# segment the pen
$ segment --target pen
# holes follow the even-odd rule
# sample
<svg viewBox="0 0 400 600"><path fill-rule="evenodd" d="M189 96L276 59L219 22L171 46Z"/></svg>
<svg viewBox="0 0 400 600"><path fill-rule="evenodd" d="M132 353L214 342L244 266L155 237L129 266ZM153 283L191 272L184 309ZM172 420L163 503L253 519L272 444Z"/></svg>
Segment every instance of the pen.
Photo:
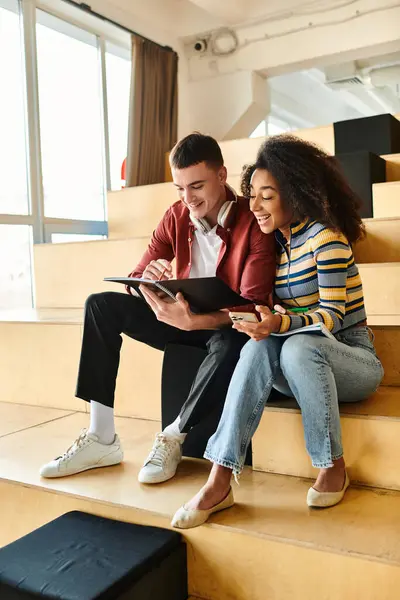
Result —
<svg viewBox="0 0 400 600"><path fill-rule="evenodd" d="M159 281L163 279L161 278L163 277L165 272L167 268L168 267L164 267L164 268L159 279Z"/></svg>

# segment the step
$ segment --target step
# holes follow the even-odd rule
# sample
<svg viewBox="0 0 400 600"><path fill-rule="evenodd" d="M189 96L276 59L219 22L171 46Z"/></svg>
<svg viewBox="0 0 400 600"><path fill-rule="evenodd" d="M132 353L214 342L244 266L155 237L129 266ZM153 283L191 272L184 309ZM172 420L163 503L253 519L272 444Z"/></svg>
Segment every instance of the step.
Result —
<svg viewBox="0 0 400 600"><path fill-rule="evenodd" d="M333 509L322 511L308 509L305 502L309 481L297 478L256 472L245 469L239 486L234 486L236 505L231 509L213 516L208 524L195 529L183 531L188 547L189 594L210 600L264 600L269 597L284 600L310 600L310 585L324 591L324 600L363 598L367 600L397 600L400 582L399 509L400 493L351 487L342 503ZM117 427L123 442L126 456L124 465L57 480L40 480L38 473L39 466L48 459L59 454L86 423L86 415L76 414L0 439L0 492L2 500L2 526L0 530L0 545L5 544L70 510L82 510L107 517L168 528L172 514L201 487L210 468L205 462L187 459L183 461L174 480L159 486L145 486L137 483L137 473L146 454L156 429L153 423L131 419L117 419ZM29 506L29 511L21 511L21 506Z"/></svg>
<svg viewBox="0 0 400 600"><path fill-rule="evenodd" d="M18 403L69 410L86 411L89 404L74 397L81 345L83 310L42 310L35 311L13 311L0 313L0 364L1 398L11 403ZM152 348L123 336L124 340L116 391L115 413L120 415L150 419L159 422L161 418L161 370L163 353Z"/></svg>
<svg viewBox="0 0 400 600"><path fill-rule="evenodd" d="M69 410L83 411L87 410L87 403L74 397L82 336L82 309L43 309L36 311L1 311L0 316L0 339L5 341L0 346L0 374L2 399L9 402ZM161 421L161 372L163 353L123 336L124 340L116 391L116 415L144 418L157 421ZM374 316L371 323L375 338L376 349L385 369L384 386L400 386L400 363L398 359L400 346L400 318L396 326L380 325L388 316Z"/></svg>
<svg viewBox="0 0 400 600"><path fill-rule="evenodd" d="M155 228L168 208L177 200L177 193L176 189L172 183L162 183L158 184L126 188L120 191L108 192L107 196L108 210L108 231L109 239L113 239L133 237L150 237L152 232Z"/></svg>
<svg viewBox="0 0 400 600"><path fill-rule="evenodd" d="M400 388L381 387L373 396L364 402L341 405L341 417L344 455L349 471L350 478L358 483L369 486L400 490L400 472L398 466L398 457L400 453ZM274 473L304 477L315 477L317 470L313 468L305 448L304 435L301 414L294 400L287 400L265 410L259 427L253 439L253 465L256 470Z"/></svg>
<svg viewBox="0 0 400 600"><path fill-rule="evenodd" d="M375 218L400 217L400 181L395 181L393 182L373 184L373 213Z"/></svg>
<svg viewBox="0 0 400 600"><path fill-rule="evenodd" d="M389 154L387 155L382 155L386 162L386 182L400 181L400 154Z"/></svg>
<svg viewBox="0 0 400 600"><path fill-rule="evenodd" d="M243 165L254 162L258 151L262 143L267 138L248 138L246 139L232 140L220 142L220 145L224 159L225 165L230 176L241 174ZM304 140L317 144L330 154L334 154L334 138L333 125L306 129L300 129L290 133Z"/></svg>
<svg viewBox="0 0 400 600"><path fill-rule="evenodd" d="M382 382L384 386L400 386L400 363L399 359L400 343L400 318L389 315L386 320L383 316L371 317L367 321L372 328L375 338L374 342L377 354L384 367L384 377ZM397 321L397 325L385 325L385 320L388 324L390 319L391 324Z"/></svg>
<svg viewBox="0 0 400 600"><path fill-rule="evenodd" d="M71 410L63 410L51 408L5 402L0 402L0 438L5 437L18 432L69 416L78 412Z"/></svg>
<svg viewBox="0 0 400 600"><path fill-rule="evenodd" d="M262 137L258 138L246 138L219 142L222 153L224 159L224 163L227 168L229 176L240 175L244 165L254 162L258 151L262 143L267 138ZM323 148L326 152L333 155L335 151L333 125L319 127L306 129L301 129L291 132L291 134L302 139L316 144ZM165 181L171 181L171 174L169 164L169 154L167 152L165 166Z"/></svg>
<svg viewBox="0 0 400 600"><path fill-rule="evenodd" d="M108 229L109 239L117 239L135 237L150 237L155 228L167 210L178 198L176 189L172 183L162 183L151 185L127 188L123 190L108 193ZM240 177L228 177L228 184L238 191Z"/></svg>
<svg viewBox="0 0 400 600"><path fill-rule="evenodd" d="M85 300L91 293L109 290L123 291L123 286L102 281L105 276L123 276L131 271L139 261L147 246L148 238L132 239L121 240L105 240L90 242L80 242L60 244L43 244L34 246L34 265L36 296L36 308L74 308L84 306ZM359 265L364 287L368 315L393 315L400 314L400 261L390 263L372 263ZM384 296L385 302L381 302Z"/></svg>
<svg viewBox="0 0 400 600"><path fill-rule="evenodd" d="M124 291L123 286L103 281L104 277L121 276L128 275L136 266L146 249L149 241L147 236L139 239L106 240L53 244L40 244L34 245L34 272L36 295L36 308L69 308L82 307L86 299L91 293L109 290Z"/></svg>
<svg viewBox="0 0 400 600"><path fill-rule="evenodd" d="M376 263L362 264L358 265L362 280L366 307L368 317L374 315L396 315L400 314L400 262L394 262L392 263Z"/></svg>
<svg viewBox="0 0 400 600"><path fill-rule="evenodd" d="M372 219L364 219L364 223L366 227L366 237L354 246L354 253L355 259L358 264L365 263L381 263L400 262L400 218L374 218Z"/></svg>

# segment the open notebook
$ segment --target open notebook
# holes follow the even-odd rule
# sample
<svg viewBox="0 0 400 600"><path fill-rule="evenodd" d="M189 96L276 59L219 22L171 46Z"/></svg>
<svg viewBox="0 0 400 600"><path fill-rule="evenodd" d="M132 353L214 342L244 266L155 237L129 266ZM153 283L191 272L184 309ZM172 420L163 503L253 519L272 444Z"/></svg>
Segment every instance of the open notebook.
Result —
<svg viewBox="0 0 400 600"><path fill-rule="evenodd" d="M323 335L333 340L336 340L335 336L328 329L325 324L321 323L316 323L311 325L283 333L274 333L270 335L277 336L287 336L306 333Z"/></svg>

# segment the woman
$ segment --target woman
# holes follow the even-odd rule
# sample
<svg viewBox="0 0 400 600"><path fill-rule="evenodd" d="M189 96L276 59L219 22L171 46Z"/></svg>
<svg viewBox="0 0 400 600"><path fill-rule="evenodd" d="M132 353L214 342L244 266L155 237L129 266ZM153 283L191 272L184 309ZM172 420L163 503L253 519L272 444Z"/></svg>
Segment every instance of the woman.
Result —
<svg viewBox="0 0 400 600"><path fill-rule="evenodd" d="M383 369L375 353L370 331L367 327L361 280L353 258L352 245L365 233L358 212L359 202L339 170L336 161L318 147L291 136L284 135L270 138L260 148L255 164L247 168L242 177L242 192L250 198L250 206L263 233L275 232L277 243L277 266L275 293L278 304L273 312L267 307L258 307L261 319L259 323L234 323L235 328L251 337L243 349L229 388L219 427L209 442L204 456L214 463L207 483L193 499L176 513L172 523L175 527L190 528L205 522L211 513L233 506L233 494L230 486L232 473L237 477L241 472L249 443L256 430L273 387L296 399L301 409L307 450L314 467L320 469L316 482L307 494L308 506L329 507L341 501L349 484L342 450L339 402L355 402L366 398L376 390L383 376ZM335 337L302 332L303 327L322 322ZM281 336L270 335L295 331L297 335Z"/></svg>

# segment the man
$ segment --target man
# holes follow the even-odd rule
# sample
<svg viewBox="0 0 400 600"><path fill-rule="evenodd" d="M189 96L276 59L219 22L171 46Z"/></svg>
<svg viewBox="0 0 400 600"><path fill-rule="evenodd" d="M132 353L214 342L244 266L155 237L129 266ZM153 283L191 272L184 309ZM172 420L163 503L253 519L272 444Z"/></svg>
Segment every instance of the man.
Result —
<svg viewBox="0 0 400 600"><path fill-rule="evenodd" d="M159 483L174 476L182 455L182 445L188 431L199 422L219 403L223 403L230 379L246 337L234 330L227 311L218 311L208 314L193 314L181 294L176 302L158 296L147 288L141 287L146 300L123 293L107 292L91 295L86 301L83 339L76 395L90 403L90 425L63 455L43 466L40 472L43 477L60 477L99 467L117 464L123 460L123 451L114 427L114 393L122 341L121 333L161 350L170 342L206 348L207 355L198 371L187 399L177 419L157 436L151 452L139 474L139 481L143 483ZM175 258L177 278L219 276L234 290L252 302L265 305L272 288L275 272L275 251L274 238L262 233L245 199L238 197L226 183L227 173L219 146L213 138L195 132L181 140L172 151L170 159L173 179L180 200L171 206L156 229L146 252L131 276L156 280L172 278L171 260Z"/></svg>

